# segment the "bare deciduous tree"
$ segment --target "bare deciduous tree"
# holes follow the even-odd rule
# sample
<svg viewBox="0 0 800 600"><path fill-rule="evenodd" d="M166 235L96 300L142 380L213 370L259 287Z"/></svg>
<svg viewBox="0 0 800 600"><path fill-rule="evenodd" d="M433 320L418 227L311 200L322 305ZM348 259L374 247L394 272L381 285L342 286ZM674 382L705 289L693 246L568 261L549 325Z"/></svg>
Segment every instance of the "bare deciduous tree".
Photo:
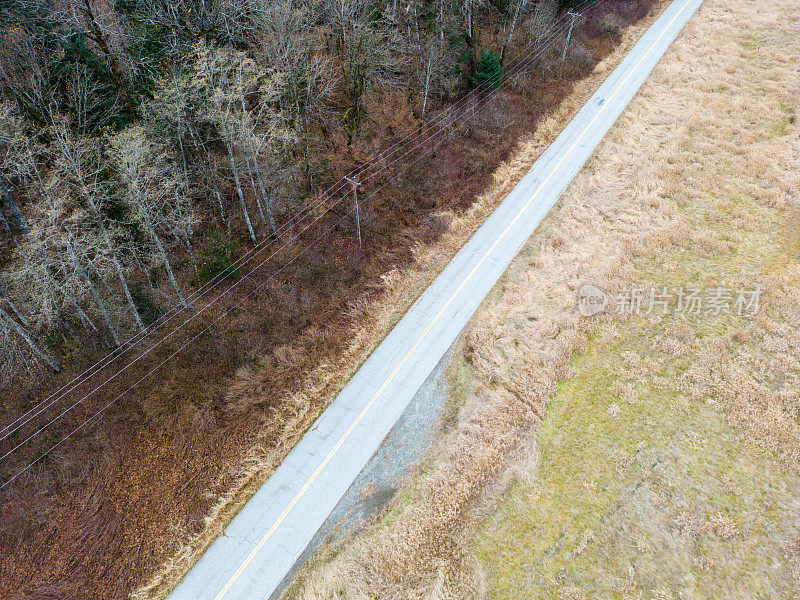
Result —
<svg viewBox="0 0 800 600"><path fill-rule="evenodd" d="M269 69L281 74L283 85L277 100L281 112L295 131L304 160L305 170L308 177L309 130L312 119L320 117L334 90L334 78L330 59L319 54L317 50L322 42L313 22L314 15L313 8L309 3L298 0L274 0L260 3L254 44L260 51L258 55Z"/></svg>
<svg viewBox="0 0 800 600"><path fill-rule="evenodd" d="M370 85L391 83L394 67L384 22L377 19L373 5L365 0L324 0L324 5L329 24L333 52L337 57L344 85L351 100L352 122L357 131L364 111L364 100Z"/></svg>
<svg viewBox="0 0 800 600"><path fill-rule="evenodd" d="M11 381L22 371L29 373L35 370L36 364L44 364L55 372L60 371L60 367L52 357L40 347L23 325L19 323L0 305L0 386L6 385Z"/></svg>
<svg viewBox="0 0 800 600"><path fill-rule="evenodd" d="M164 267L180 304L187 305L175 275L163 237L163 232L171 230L185 231L191 228L194 216L187 199L174 192L177 184L168 159L163 150L149 140L143 125L139 124L129 127L109 138L109 150L122 183L123 197L156 250L161 263Z"/></svg>
<svg viewBox="0 0 800 600"><path fill-rule="evenodd" d="M262 175L262 166L272 153L292 140L284 117L273 108L280 96L284 80L281 74L265 71L244 53L226 48L214 48L200 43L195 49L194 94L208 107L204 117L217 131L226 151L232 177L245 221L252 241L257 241L245 198L242 176L247 176L264 224L275 231L276 227L271 199L267 193Z"/></svg>
<svg viewBox="0 0 800 600"><path fill-rule="evenodd" d="M24 28L19 24L14 24L9 27L0 29L0 46L3 50L0 54L0 87L7 98L12 99L21 111L34 123L41 126L46 125L44 111L51 101L51 97L54 62L47 55L48 50L41 32Z"/></svg>
<svg viewBox="0 0 800 600"><path fill-rule="evenodd" d="M124 50L128 40L128 34L123 21L113 7L113 3L106 0L68 0L63 11L63 19L74 27L95 44L108 69L114 86L125 110L132 118L135 114L135 106L127 83L133 66Z"/></svg>
<svg viewBox="0 0 800 600"><path fill-rule="evenodd" d="M114 235L113 226L103 209L109 201L108 185L101 180L103 166L99 139L92 137L75 135L66 119L57 119L52 129L54 144L57 154L56 164L63 174L64 180L69 186L68 191L83 202L89 213L103 246L102 250L113 266L132 316L140 328L145 328L136 307L127 281L126 270L117 245L122 236L118 233Z"/></svg>

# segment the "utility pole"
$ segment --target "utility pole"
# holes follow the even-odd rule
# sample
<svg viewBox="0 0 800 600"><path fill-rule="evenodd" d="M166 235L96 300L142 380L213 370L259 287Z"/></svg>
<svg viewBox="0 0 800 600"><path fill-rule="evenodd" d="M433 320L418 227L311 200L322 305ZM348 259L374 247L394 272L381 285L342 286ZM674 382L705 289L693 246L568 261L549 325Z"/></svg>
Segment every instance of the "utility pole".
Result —
<svg viewBox="0 0 800 600"><path fill-rule="evenodd" d="M361 186L361 183L354 180L346 176L345 175L345 179L351 183L352 187L356 213L356 222L358 243L360 248L362 247L362 241L360 223L360 209L359 205L357 192L357 188Z"/></svg>
<svg viewBox="0 0 800 600"><path fill-rule="evenodd" d="M567 49L569 44L574 26L577 19L580 15L577 14L570 10L567 13L571 18L570 26L562 54L562 62L565 61Z"/></svg>

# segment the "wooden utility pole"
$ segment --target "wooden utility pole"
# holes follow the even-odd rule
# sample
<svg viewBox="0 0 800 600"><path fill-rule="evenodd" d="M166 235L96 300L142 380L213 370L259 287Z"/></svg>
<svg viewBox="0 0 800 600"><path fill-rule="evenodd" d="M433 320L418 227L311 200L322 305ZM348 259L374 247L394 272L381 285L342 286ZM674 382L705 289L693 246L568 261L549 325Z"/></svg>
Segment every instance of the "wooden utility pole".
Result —
<svg viewBox="0 0 800 600"><path fill-rule="evenodd" d="M358 182L346 176L345 175L345 179L351 183L352 187L353 194L355 206L356 215L356 219L357 235L359 246L362 247L362 241L360 223L360 209L359 205L357 192L357 188L361 186L361 183Z"/></svg>
<svg viewBox="0 0 800 600"><path fill-rule="evenodd" d="M570 10L567 13L571 18L570 26L562 54L562 62L565 61L567 49L569 44L575 23L579 15Z"/></svg>

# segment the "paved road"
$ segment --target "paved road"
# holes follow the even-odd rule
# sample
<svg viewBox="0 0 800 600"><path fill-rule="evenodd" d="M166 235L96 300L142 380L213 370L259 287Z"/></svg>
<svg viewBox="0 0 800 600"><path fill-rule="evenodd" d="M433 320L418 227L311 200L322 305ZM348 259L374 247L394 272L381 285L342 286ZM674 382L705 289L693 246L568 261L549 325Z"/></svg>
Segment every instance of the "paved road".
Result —
<svg viewBox="0 0 800 600"><path fill-rule="evenodd" d="M266 483L246 505L170 596L170 600L263 600L279 592L286 577L305 548L379 446L444 353L449 348L505 269L608 131L702 0L674 0L549 148L390 333Z"/></svg>

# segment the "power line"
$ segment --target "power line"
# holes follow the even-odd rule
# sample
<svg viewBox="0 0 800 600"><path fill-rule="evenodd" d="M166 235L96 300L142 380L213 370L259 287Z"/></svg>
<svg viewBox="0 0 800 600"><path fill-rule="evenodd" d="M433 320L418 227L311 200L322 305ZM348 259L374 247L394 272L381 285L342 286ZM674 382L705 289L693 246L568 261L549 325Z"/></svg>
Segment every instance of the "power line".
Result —
<svg viewBox="0 0 800 600"><path fill-rule="evenodd" d="M220 298L226 294L234 287L239 283L241 282L238 282L226 290L219 296L213 300L205 307L201 310L201 313L205 311L209 306L209 305L214 303L215 302ZM174 330L167 335L166 337L170 337L176 330L180 328L188 322L194 319L197 315L194 315L194 316L189 319L188 319ZM248 276L266 262L267 261L262 261L259 265L244 277L243 277L241 281L245 280ZM123 371L127 369L129 367L125 367L125 368L118 372L108 380L99 386L100 387L101 387L106 384L109 380L114 378ZM298 234L292 238L289 242L285 243L283 247L280 249L282 249L288 245L301 234ZM48 407L46 405L44 408L39 410L37 414L41 413L43 409ZM474 111L476 107L474 107L468 112L474 112ZM300 233L304 232L308 227L307 225ZM138 362L138 357L137 360L127 366L130 366L136 362ZM420 146L418 145L413 148L412 147L412 151L418 147ZM324 212L328 212L332 207L330 207ZM338 202L342 200L340 199L333 205L338 204ZM274 254L269 257L271 258L277 253L272 253ZM430 139L436 135L435 133L434 135L427 139ZM9 436L6 435L3 439L4 439ZM20 428L19 427L18 425L15 429L16 429ZM400 159L396 159L393 163L398 160ZM90 393L95 393L93 392L97 390L92 390L94 391ZM403 156L408 153L407 151ZM26 422L31 419L29 419L24 422ZM375 176L373 175L369 177ZM148 352L146 354L150 352L148 350Z"/></svg>
<svg viewBox="0 0 800 600"><path fill-rule="evenodd" d="M12 433L58 401L65 395L83 383L100 370L140 343L143 339L157 331L181 311L183 307L175 306L147 329L141 332L121 345L87 369L80 375L51 395L38 405L0 431L3 436L0 441L4 440ZM187 298L188 304L190 306L225 280L231 267L235 269L249 260L253 256L273 243L276 238L265 239L233 263L229 269L218 274L203 286ZM316 204L300 212L281 227L283 233L298 223L305 210L308 215L321 206L334 193L342 188L345 180L350 180L347 174L322 194ZM398 147L402 149L410 142L415 141L424 134L420 131L414 136L408 136L403 140L392 145L388 150L384 151L365 165L351 171L350 176L355 176L368 169L379 160L392 155L392 149ZM370 180L420 146L418 144L366 178ZM426 129L430 130L433 126L437 125L436 121L445 120L442 115L452 111L452 105L435 118L433 122L427 125ZM525 52L521 50L512 61L512 66L506 71L517 68ZM455 104L463 103L473 94L485 91L476 87ZM482 87L489 89L491 94L492 79L498 75L494 74ZM340 202L341 198L323 212L323 216ZM428 141L442 132L438 130L423 141ZM546 33L550 34L557 26L559 21L556 21ZM175 329L179 329L194 318L190 317ZM524 61L520 69L524 69L532 60ZM49 404L46 404L54 395L59 396ZM294 236L284 247L293 241L298 236ZM214 302L220 298L218 297L210 302ZM235 287L235 285L229 288L226 292ZM36 413L27 418L32 412ZM534 45L530 44L526 49ZM458 118L463 117L463 113ZM174 331L167 335L172 335Z"/></svg>
<svg viewBox="0 0 800 600"><path fill-rule="evenodd" d="M196 335L171 354L129 387L111 401L100 410L61 440L15 475L0 486L0 490L9 484L35 464L42 458L47 455L91 421L101 414L110 406L126 394L178 353L184 349L201 335L202 333L228 315L235 308L259 290L303 254L319 240L323 236L327 234L347 217L356 208L355 206L347 211L320 235L276 271L268 276L266 280L257 286L249 293L242 298L232 307L227 310L210 324L204 327L203 331ZM324 213L305 226L301 232L295 235L278 250L262 261L250 271L240 280L232 285L213 300L208 303L201 311L185 321L157 343L160 344L188 322L198 316L230 291L237 285L246 279L273 257L281 250L293 242L312 225L339 203L347 195L345 194L324 211ZM24 444L55 422L102 387L106 385L109 381L134 364L140 359L156 347L150 349L127 366L122 369L101 384L56 417L25 440L3 456L0 460L4 459L21 447ZM515 65L516 72L513 76L509 75L511 80L520 75L522 71L546 50L550 48L554 43L556 38L554 35L547 43L539 47L538 52L533 56ZM458 119L469 118L487 99L500 91L500 88L491 90L476 102L476 104L464 111L453 120L453 126L455 130L463 124L454 125ZM436 149L444 142L446 138L444 138L421 155L407 166L413 165ZM396 176L369 193L367 200L373 197L381 190L392 182ZM432 135L409 151L404 153L401 158L435 137L444 130L440 130ZM385 166L369 177L373 177L383 170L389 167ZM226 275L210 288L209 291L228 276ZM325 200L318 202L317 206L321 205ZM419 139L420 135L416 135L413 139ZM400 159L396 158L389 166ZM18 425L14 430L18 429L23 425ZM555 24L550 31L556 29ZM607 0L601 0L601 4ZM78 383L84 383L85 379ZM80 384L76 384L72 389ZM519 57L519 53L515 58ZM339 185L339 189L343 186ZM27 423L30 419L24 422Z"/></svg>
<svg viewBox="0 0 800 600"><path fill-rule="evenodd" d="M392 156L395 150L403 148L423 135L421 130L414 135L409 135L395 143L365 164L353 170L341 178L320 195L316 203L303 209L281 226L279 233L283 233L299 222L301 218L313 212L335 193L341 189L347 180L360 175L382 160ZM142 331L138 333L87 369L75 379L82 377L97 365L114 358L129 347L138 344L141 339L157 331L163 323L170 320L175 313L181 312L184 307L176 305ZM280 236L276 236L264 239L237 260L225 271L219 273L211 280L186 297L189 305L207 292L206 288L215 288L222 280L226 279L231 268L235 269L264 247L269 245ZM475 88L458 101L440 113L430 122L425 125L425 129L429 130L441 121L460 104L464 103L474 94L484 91L480 88ZM0 434L4 433L26 415L24 415L0 430ZM535 44L530 44L526 49L517 54L511 64L520 59L527 49ZM74 379L51 395L58 394L73 383ZM389 166L384 166L367 178L370 179ZM490 80L480 86L486 88L494 83ZM550 28L555 30L556 23Z"/></svg>
<svg viewBox="0 0 800 600"><path fill-rule="evenodd" d="M58 420L78 404L82 403L86 399L93 394L99 389L108 383L112 379L131 366L140 359L144 356L143 354L130 364L123 368L110 378L101 384L96 388L90 392L85 396L79 400L68 409L61 413L60 415L53 419L46 425L41 428L17 446L11 451L2 457L1 458L6 458L10 454L26 443L35 436L46 428L53 423ZM272 257L275 253L268 258L264 260L247 274L241 281L245 280L246 278L259 268ZM236 285L240 282L238 282L232 286L211 302L201 311L201 313L212 304L222 296L228 292ZM370 197L374 196L375 193L389 183L392 181L389 181L376 190L371 193ZM423 156L414 161L414 163L431 152L435 147L428 151L424 153ZM290 243L300 235L299 233L298 235L284 245L284 247ZM478 105L474 106L469 112L473 112L477 109ZM167 337L170 337L178 328L174 329ZM484 101L488 98L488 94L481 100ZM303 231L308 228L310 224L305 227ZM145 355L148 354L152 348L146 352ZM552 45L552 40L547 46ZM188 321L193 319L195 317L191 317L193 318L186 321ZM444 141L442 140L439 145Z"/></svg>

